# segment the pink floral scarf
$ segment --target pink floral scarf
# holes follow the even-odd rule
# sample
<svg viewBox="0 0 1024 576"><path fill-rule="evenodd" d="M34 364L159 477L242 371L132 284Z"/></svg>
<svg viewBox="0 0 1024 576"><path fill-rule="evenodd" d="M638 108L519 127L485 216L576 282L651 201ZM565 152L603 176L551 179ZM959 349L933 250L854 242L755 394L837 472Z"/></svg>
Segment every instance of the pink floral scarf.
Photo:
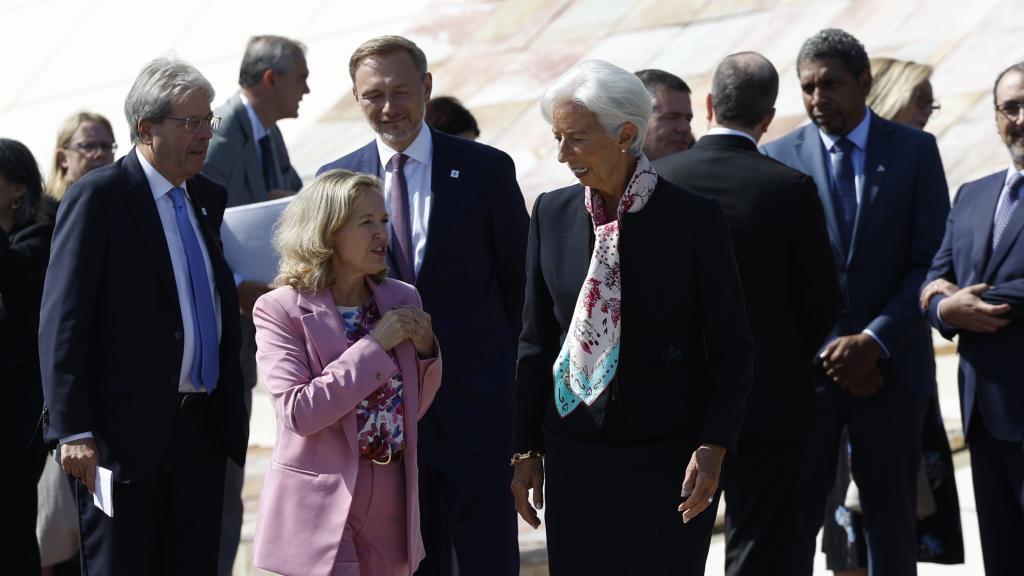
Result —
<svg viewBox="0 0 1024 576"><path fill-rule="evenodd" d="M619 243L622 214L641 211L652 195L657 182L657 174L646 157L641 153L634 173L619 203L616 220L607 223L601 197L589 187L584 188L586 208L591 217L595 231L595 244L587 276L577 300L569 331L553 367L556 406L561 417L565 417L582 403L591 408L614 378L618 364L621 323L621 297Z"/></svg>

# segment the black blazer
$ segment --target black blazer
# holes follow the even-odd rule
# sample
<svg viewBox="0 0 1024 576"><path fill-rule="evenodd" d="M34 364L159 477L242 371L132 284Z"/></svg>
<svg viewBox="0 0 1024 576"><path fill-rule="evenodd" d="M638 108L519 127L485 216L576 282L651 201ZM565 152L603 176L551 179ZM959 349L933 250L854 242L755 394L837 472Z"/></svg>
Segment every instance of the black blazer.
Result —
<svg viewBox="0 0 1024 576"><path fill-rule="evenodd" d="M5 451L23 449L29 445L41 414L42 396L39 368L37 337L43 282L48 259L52 227L48 224L30 224L13 229L10 236L0 229L0 375L6 415L2 418L4 429L0 445Z"/></svg>
<svg viewBox="0 0 1024 576"><path fill-rule="evenodd" d="M620 239L622 314L619 367L613 387L616 393L606 405L604 427L614 429L616 437L603 440L619 443L638 443L686 436L734 450L750 383L754 351L739 278L725 221L717 201L701 197L660 178L651 199L641 212L624 214ZM554 406L552 366L564 341L591 259L593 226L585 207L581 184L540 195L533 208L527 257L527 287L517 373L517 415L516 451L543 450L543 426L557 429L560 421Z"/></svg>
<svg viewBox="0 0 1024 576"><path fill-rule="evenodd" d="M812 360L836 322L842 303L826 223L813 178L760 154L754 142L740 136L713 135L703 137L691 150L662 158L653 163L659 174L670 181L720 201L732 234L734 251L742 279L750 323L758 353L742 437L804 433L812 415L814 380Z"/></svg>
<svg viewBox="0 0 1024 576"><path fill-rule="evenodd" d="M528 218L511 158L500 150L430 129L433 146L431 173L432 204L424 258L415 285L422 297L424 310L432 316L433 328L445 358L443 383L423 423L433 422L443 427L462 448L474 451L492 449L508 455L512 442L515 359L523 305L524 267ZM383 177L376 144L373 140L364 147L320 168L318 174L330 169L342 168ZM434 442L422 442L419 450L429 450ZM396 270L389 249L389 270ZM421 430L429 431L431 427L421 424Z"/></svg>
<svg viewBox="0 0 1024 576"><path fill-rule="evenodd" d="M134 149L115 163L88 173L70 188L59 209L44 292L39 340L45 403L47 407L46 440L53 441L90 430L97 439L101 465L113 470L115 480L128 483L149 477L165 455L179 404L178 386L183 350L183 326L168 248L155 201ZM243 465L248 437L248 415L244 405L239 362L239 328L237 295L232 274L223 256L219 232L226 201L225 189L202 175L187 180L188 191L211 262L221 309L220 378L212 399L228 456Z"/></svg>

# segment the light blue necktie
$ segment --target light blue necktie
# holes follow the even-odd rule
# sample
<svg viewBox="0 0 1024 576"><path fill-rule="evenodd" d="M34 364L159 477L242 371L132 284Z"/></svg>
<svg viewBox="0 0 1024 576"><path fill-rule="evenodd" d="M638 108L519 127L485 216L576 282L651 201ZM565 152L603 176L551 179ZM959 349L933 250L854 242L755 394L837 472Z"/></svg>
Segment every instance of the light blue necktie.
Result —
<svg viewBox="0 0 1024 576"><path fill-rule="evenodd" d="M189 219L184 189L175 186L169 193L174 205L176 221L186 256L191 295L193 324L195 328L195 350L191 370L192 383L197 388L211 392L216 388L219 375L219 343L213 298L201 248L194 229Z"/></svg>

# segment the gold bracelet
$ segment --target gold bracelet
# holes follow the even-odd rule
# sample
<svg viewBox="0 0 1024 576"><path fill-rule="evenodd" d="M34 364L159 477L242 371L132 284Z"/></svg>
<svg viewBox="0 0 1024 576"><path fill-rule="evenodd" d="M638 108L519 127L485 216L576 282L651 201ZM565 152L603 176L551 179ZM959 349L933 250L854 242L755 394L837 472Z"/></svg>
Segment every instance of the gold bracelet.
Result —
<svg viewBox="0 0 1024 576"><path fill-rule="evenodd" d="M522 461L531 458L539 458L543 459L544 455L542 452L534 450L530 450L523 453L514 453L511 458L510 465L513 466Z"/></svg>

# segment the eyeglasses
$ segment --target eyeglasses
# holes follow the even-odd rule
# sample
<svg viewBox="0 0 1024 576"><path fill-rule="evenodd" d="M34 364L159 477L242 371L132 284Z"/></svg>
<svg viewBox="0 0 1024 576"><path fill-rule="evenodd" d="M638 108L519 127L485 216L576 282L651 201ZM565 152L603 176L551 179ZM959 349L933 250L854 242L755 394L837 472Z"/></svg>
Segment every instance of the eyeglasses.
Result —
<svg viewBox="0 0 1024 576"><path fill-rule="evenodd" d="M100 152L104 154L112 154L116 152L117 148L117 143L112 142L110 143L104 142L86 141L70 144L64 147L65 150L72 149L84 155L92 155Z"/></svg>
<svg viewBox="0 0 1024 576"><path fill-rule="evenodd" d="M1024 111L1024 102L1013 101L1009 101L995 106L995 109L1003 115L1008 121L1015 122L1020 118L1022 109Z"/></svg>
<svg viewBox="0 0 1024 576"><path fill-rule="evenodd" d="M186 132L192 132L193 130L200 129L204 126L209 126L212 131L217 131L222 118L211 114L202 118L187 117L183 118L165 116L164 119L182 122Z"/></svg>

